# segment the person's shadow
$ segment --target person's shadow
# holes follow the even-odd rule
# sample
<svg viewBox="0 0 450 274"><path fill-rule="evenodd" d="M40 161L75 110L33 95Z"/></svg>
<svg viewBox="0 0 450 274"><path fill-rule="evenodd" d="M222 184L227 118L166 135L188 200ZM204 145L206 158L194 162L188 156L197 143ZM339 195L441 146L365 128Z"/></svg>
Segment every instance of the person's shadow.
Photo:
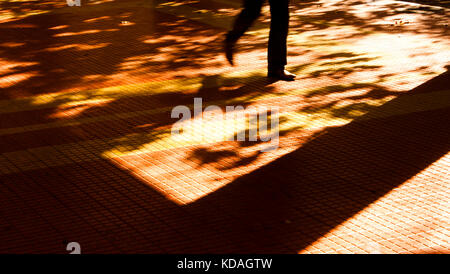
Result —
<svg viewBox="0 0 450 274"><path fill-rule="evenodd" d="M448 126L450 110L446 105L449 100L449 93L445 91L450 78L447 72L374 110L345 126L325 129L300 148L230 183L216 191L187 205L180 205L169 199L137 176L107 160L84 162L26 172L25 174L1 176L3 197L8 208L0 213L11 225L1 239L0 252L64 252L68 241L79 241L84 253L236 253L294 253L303 249L364 208L426 168L450 150L450 130ZM29 246L18 245L20 238L28 240ZM156 161L148 164L148 168L162 163ZM60 216L70 216L70 223L65 218ZM54 243L59 239L63 246ZM12 200L17 194L21 199ZM19 201L27 201L26 207Z"/></svg>
<svg viewBox="0 0 450 274"><path fill-rule="evenodd" d="M329 231L426 168L447 153L450 148L450 129L447 124L450 119L450 108L438 103L434 105L422 100L412 99L411 95L423 93L433 102L449 100L449 93L444 91L450 79L447 72L374 110L365 116L345 126L326 129L312 140L297 150L251 173L241 177L219 190L193 203L183 207L186 213L195 217L195 222L183 226L183 233L187 233L190 245L199 247L198 252L202 252L201 247L208 247L208 251L222 253L230 252L247 253L290 253L300 251ZM401 112L391 111L401 108Z"/></svg>

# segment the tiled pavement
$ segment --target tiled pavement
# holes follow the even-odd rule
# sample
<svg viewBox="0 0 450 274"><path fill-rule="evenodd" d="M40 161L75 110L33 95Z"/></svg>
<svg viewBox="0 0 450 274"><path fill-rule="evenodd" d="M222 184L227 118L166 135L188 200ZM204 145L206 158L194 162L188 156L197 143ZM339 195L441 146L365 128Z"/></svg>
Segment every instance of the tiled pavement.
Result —
<svg viewBox="0 0 450 274"><path fill-rule="evenodd" d="M235 0L195 1L122 0L118 1L82 1L81 7L69 7L62 1L2 1L0 20L0 228L0 253L66 253L67 242L79 242L84 253L450 253L449 185L450 167L450 102L448 65L450 60L449 11L442 7L421 5L399 1L292 1L289 46L289 68L300 76L292 83L270 83L264 77L268 11L240 43L236 67L226 66L221 50L221 40L240 4ZM182 134L175 137L169 133L177 119L171 118L171 110L178 105L193 107L194 98L202 98L203 106L279 107L280 128L279 149L261 153L264 142L225 141L249 128L230 125L228 120L215 119L186 125ZM200 121L198 114L191 121Z"/></svg>

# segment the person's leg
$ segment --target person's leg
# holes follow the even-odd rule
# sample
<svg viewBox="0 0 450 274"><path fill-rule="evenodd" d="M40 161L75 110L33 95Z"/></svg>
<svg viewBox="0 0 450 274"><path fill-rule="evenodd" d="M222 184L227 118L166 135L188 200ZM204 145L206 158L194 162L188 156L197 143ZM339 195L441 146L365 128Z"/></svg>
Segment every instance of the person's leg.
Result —
<svg viewBox="0 0 450 274"><path fill-rule="evenodd" d="M233 65L233 53L235 44L238 40L250 27L254 22L261 14L261 10L264 0L243 0L243 8L234 23L232 30L227 33L225 41L225 50L226 56L229 62Z"/></svg>
<svg viewBox="0 0 450 274"><path fill-rule="evenodd" d="M271 23L268 50L268 68L269 76L281 76L277 78L285 80L293 80L294 75L284 71L284 68L287 63L287 40L289 25L289 0L269 0L271 15Z"/></svg>
<svg viewBox="0 0 450 274"><path fill-rule="evenodd" d="M250 27L254 22L261 14L261 10L264 0L243 0L243 8L240 13L237 17L234 23L233 27L231 31L227 33L226 37L227 41L236 42Z"/></svg>

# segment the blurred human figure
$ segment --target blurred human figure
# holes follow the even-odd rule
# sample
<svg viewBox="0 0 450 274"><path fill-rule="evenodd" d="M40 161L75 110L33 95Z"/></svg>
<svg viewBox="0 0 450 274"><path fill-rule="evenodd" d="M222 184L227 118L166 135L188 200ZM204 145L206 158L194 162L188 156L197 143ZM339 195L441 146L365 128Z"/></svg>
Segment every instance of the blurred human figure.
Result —
<svg viewBox="0 0 450 274"><path fill-rule="evenodd" d="M269 0L271 17L270 32L268 46L268 77L280 80L291 81L295 79L295 75L285 70L285 66L287 62L287 39L289 24L289 0ZM243 8L234 23L232 30L227 33L224 46L226 58L231 65L234 65L233 57L235 50L235 46L240 37L245 33L260 15L265 0L243 0Z"/></svg>

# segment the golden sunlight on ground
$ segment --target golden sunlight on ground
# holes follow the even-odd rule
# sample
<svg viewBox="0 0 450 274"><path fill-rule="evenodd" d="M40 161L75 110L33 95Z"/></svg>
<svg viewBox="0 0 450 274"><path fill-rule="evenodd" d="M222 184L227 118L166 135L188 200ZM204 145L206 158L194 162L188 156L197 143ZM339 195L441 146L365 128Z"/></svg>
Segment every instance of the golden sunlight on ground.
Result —
<svg viewBox="0 0 450 274"><path fill-rule="evenodd" d="M448 212L450 201L442 198L448 195L448 191L450 163L450 152L446 155L398 187L394 189L368 206L348 220L336 227L324 236L298 253L320 253L326 250L330 250L334 253L370 253L374 254L393 253L446 253L450 252L448 244L449 232L446 228L450 227L450 212ZM440 213L430 217L429 212L419 205L431 205L431 212ZM421 219L412 219L408 212L414 210ZM418 196L413 193L419 188L422 194ZM363 234L357 233L358 229L365 230ZM404 197L407 192L407 198Z"/></svg>
<svg viewBox="0 0 450 274"><path fill-rule="evenodd" d="M450 60L448 9L411 4L400 1L292 1L287 69L298 75L294 82L272 82L266 78L266 46L269 27L269 10L265 7L261 18L238 43L235 67L227 65L223 52L223 38L240 6L238 1L105 0L83 2L82 7L68 7L64 1L0 1L3 13L0 17L0 142L3 146L0 157L0 198L10 207L0 216L18 228L25 222L46 232L54 228L59 238L67 238L65 225L59 223L58 216L72 214L84 232L68 230L73 236L104 239L106 243L97 243L107 251L180 252L179 246L189 247L185 251L241 252L336 253L372 252L376 253L439 252L448 251L448 210L449 162L447 128L443 122L450 106L450 96L447 78ZM262 128L259 138L278 131L279 137L267 142L249 140L258 125ZM181 105L192 114L186 121L176 123L181 117L172 110ZM255 123L250 114L266 112L271 120ZM121 239L142 234L150 245L135 250L143 241ZM202 98L202 111L196 114L195 98ZM112 219L130 230L104 224ZM17 219L21 211L28 212L26 221ZM87 250L101 250L96 246L87 246ZM104 236L114 234L120 241ZM171 134L175 128L181 129L179 134ZM236 109L227 113L227 105ZM42 237L38 232L29 238Z"/></svg>

